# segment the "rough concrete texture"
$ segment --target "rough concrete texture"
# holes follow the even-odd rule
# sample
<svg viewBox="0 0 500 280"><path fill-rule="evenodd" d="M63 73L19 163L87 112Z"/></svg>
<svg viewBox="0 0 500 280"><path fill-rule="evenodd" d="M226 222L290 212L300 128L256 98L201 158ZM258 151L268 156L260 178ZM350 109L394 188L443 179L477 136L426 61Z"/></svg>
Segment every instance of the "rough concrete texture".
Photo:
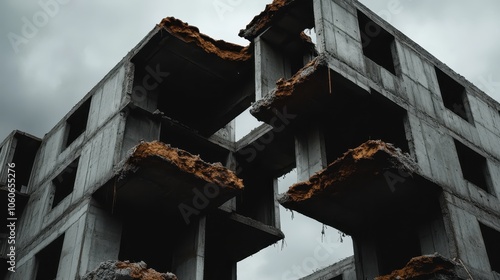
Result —
<svg viewBox="0 0 500 280"><path fill-rule="evenodd" d="M374 279L379 280L425 280L430 279L451 280L472 279L460 264L445 258L437 254L429 255L414 257L408 262L404 268L394 271L388 275L377 277Z"/></svg>
<svg viewBox="0 0 500 280"><path fill-rule="evenodd" d="M265 10L258 15L254 17L250 23L245 27L247 28L239 31L239 36L251 40L255 37L264 29L268 27L271 23L273 18L281 13L283 13L285 9L283 8L295 0L275 0L270 4L266 5Z"/></svg>
<svg viewBox="0 0 500 280"><path fill-rule="evenodd" d="M142 262L136 263L131 263L128 261L123 262L119 261L107 261L101 263L98 268L86 274L81 280L176 280L178 279L174 274L170 273L161 273L154 270L150 268L148 270L146 263Z"/></svg>
<svg viewBox="0 0 500 280"><path fill-rule="evenodd" d="M126 166L123 172L127 172L133 169L143 161L152 158L159 159L176 167L183 172L189 173L209 183L213 183L217 185L237 190L243 190L243 183L242 179L238 178L234 172L224 167L219 163L211 164L204 161L198 156L193 155L186 151L172 147L164 143L157 141L152 142L143 142L136 146L128 159L127 158Z"/></svg>
<svg viewBox="0 0 500 280"><path fill-rule="evenodd" d="M289 191L279 201L287 208L292 204L313 198L317 196L334 196L347 190L351 185L342 183L353 176L372 175L376 175L383 171L379 166L385 166L385 162L389 159L393 167L412 175L417 169L416 165L410 157L391 144L378 140L369 140L358 147L348 151L342 156L330 164L324 169L314 175L307 182L300 182L290 187Z"/></svg>
<svg viewBox="0 0 500 280"><path fill-rule="evenodd" d="M242 47L242 46L226 42L222 40L215 40L208 36L201 33L197 27L191 26L173 17L167 17L162 20L158 26L166 30L188 43L194 44L201 48L208 53L214 54L224 59L235 61L246 61L252 59L252 51L247 47Z"/></svg>
<svg viewBox="0 0 500 280"><path fill-rule="evenodd" d="M303 67L289 79L285 80L282 78L276 82L276 88L269 94L266 97L255 102L252 107L250 112L258 117L261 112L268 111L274 108L281 108L286 105L291 105L287 101L292 95L297 96L303 94L309 94L320 92L322 92L316 88L321 88L327 92L329 89L329 82L327 78L328 71L326 58L323 56L318 56ZM321 82L321 78L318 79L317 75L324 75L323 79L324 83ZM310 81L315 81L314 85L311 85ZM310 89L314 86L314 90Z"/></svg>

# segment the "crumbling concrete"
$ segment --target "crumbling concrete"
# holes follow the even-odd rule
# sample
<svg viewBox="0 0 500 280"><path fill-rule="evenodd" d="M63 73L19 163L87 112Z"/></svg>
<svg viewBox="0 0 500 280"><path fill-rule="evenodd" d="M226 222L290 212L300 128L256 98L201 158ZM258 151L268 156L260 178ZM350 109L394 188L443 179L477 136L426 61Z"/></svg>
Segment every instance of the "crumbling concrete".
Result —
<svg viewBox="0 0 500 280"><path fill-rule="evenodd" d="M147 267L146 263L142 262L136 263L132 263L128 261L107 261L101 263L99 267L85 275L81 280L175 280L179 279L174 274L170 273L162 273L158 272L153 269Z"/></svg>
<svg viewBox="0 0 500 280"><path fill-rule="evenodd" d="M344 155L328 165L326 169L318 172L307 181L298 183L290 187L287 193L280 199L280 203L289 208L293 209L293 206L301 202L319 197L335 196L346 191L352 191L352 185L345 183L354 179L355 180L354 176L361 178L365 176L380 175L387 167L395 168L404 172L411 174L415 172L417 167L413 161L399 149L389 143L385 143L379 140L369 140L358 147L347 151Z"/></svg>
<svg viewBox="0 0 500 280"><path fill-rule="evenodd" d="M167 17L162 20L158 26L163 28L187 43L194 44L201 48L208 53L214 54L224 59L235 61L246 61L251 59L253 55L251 49L248 47L244 47L221 40L215 40L208 36L201 33L197 27L191 26L173 17Z"/></svg>
<svg viewBox="0 0 500 280"><path fill-rule="evenodd" d="M243 181L232 171L224 167L219 163L211 164L204 161L198 156L193 155L186 151L180 149L174 148L167 144L157 141L145 142L141 143L134 148L132 153L127 160L124 170L125 173L135 169L141 165L151 161L159 161L165 164L173 166L183 173L187 173L208 183L213 183L224 188L239 190L243 190Z"/></svg>
<svg viewBox="0 0 500 280"><path fill-rule="evenodd" d="M461 280L472 279L466 270L461 264L451 260L449 260L437 254L432 255L427 255L415 257L410 260L404 268L394 271L388 275L377 277L374 280L425 280L429 279L452 280Z"/></svg>
<svg viewBox="0 0 500 280"><path fill-rule="evenodd" d="M331 86L328 77L328 64L324 56L318 56L309 62L289 79L286 80L282 78L276 82L276 87L268 95L254 103L250 111L255 117L262 121L268 120L271 116L273 109L280 109L286 106L290 110L295 107L295 104L303 103L307 99L312 99L313 95L327 94L331 92Z"/></svg>
<svg viewBox="0 0 500 280"><path fill-rule="evenodd" d="M275 0L270 4L266 5L265 10L258 15L254 17L250 23L246 27L246 29L240 30L239 35L240 36L245 38L251 40L263 30L271 25L273 18L281 14L286 10L283 8L287 6L295 0Z"/></svg>

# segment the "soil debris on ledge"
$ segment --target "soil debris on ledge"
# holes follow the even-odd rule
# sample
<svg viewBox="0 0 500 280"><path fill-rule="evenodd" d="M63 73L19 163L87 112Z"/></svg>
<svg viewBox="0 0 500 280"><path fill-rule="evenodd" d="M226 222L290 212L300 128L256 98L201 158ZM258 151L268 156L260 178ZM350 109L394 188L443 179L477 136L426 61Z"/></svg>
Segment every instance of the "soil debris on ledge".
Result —
<svg viewBox="0 0 500 280"><path fill-rule="evenodd" d="M429 279L454 280L463 280L468 279L466 272L460 265L437 254L429 255L414 257L408 262L404 268L394 271L388 275L377 277L374 280L425 280Z"/></svg>
<svg viewBox="0 0 500 280"><path fill-rule="evenodd" d="M246 27L247 28L239 31L239 36L251 40L260 33L260 31L269 26L272 20L279 12L283 10L283 8L295 0L275 0L270 4L266 5L265 9L259 15L255 16L252 20Z"/></svg>
<svg viewBox="0 0 500 280"><path fill-rule="evenodd" d="M251 108L250 113L258 115L260 112L269 110L273 108L280 108L284 106L289 98L295 95L314 93L325 91L328 91L329 87L329 82L327 78L327 74L329 70L327 66L328 64L326 58L320 55L315 58L308 63L290 78L286 80L282 78L277 81L274 89L262 99L255 102ZM311 83L307 83L310 81L314 81L314 90L311 90ZM316 77L323 75L326 77L323 79ZM325 70L319 74L320 69Z"/></svg>
<svg viewBox="0 0 500 280"><path fill-rule="evenodd" d="M343 192L349 188L351 184L344 184L344 181L349 180L355 177L359 178L370 175L377 175L381 172L380 167L385 162L389 161L393 167L412 175L417 169L416 165L411 158L393 145L379 140L370 140L357 147L349 150L336 160L328 165L328 167L316 173L307 182L300 182L291 186L286 194L279 199L280 203L287 204L298 202L310 199L316 196L325 196L338 194Z"/></svg>
<svg viewBox="0 0 500 280"><path fill-rule="evenodd" d="M101 263L98 268L86 274L81 280L114 280L118 279L141 280L178 280L175 274L169 273L162 273L158 272L153 269L147 267L146 263L142 262L136 263L132 263L128 261L107 261Z"/></svg>
<svg viewBox="0 0 500 280"><path fill-rule="evenodd" d="M214 54L225 60L238 61L246 61L252 59L252 52L249 48L234 44L221 40L216 40L200 32L198 28L187 24L180 20L173 17L166 17L157 25L186 42L194 44L201 48L208 53Z"/></svg>
<svg viewBox="0 0 500 280"><path fill-rule="evenodd" d="M181 171L191 174L209 183L213 183L219 186L223 186L238 190L243 190L243 183L242 179L238 178L234 172L224 167L219 163L212 164L204 161L197 155L193 155L186 151L171 147L171 146L159 141L154 141L152 142L142 142L134 148L126 163L126 167L123 172L127 172L133 170L145 160L153 158L159 159L176 167Z"/></svg>

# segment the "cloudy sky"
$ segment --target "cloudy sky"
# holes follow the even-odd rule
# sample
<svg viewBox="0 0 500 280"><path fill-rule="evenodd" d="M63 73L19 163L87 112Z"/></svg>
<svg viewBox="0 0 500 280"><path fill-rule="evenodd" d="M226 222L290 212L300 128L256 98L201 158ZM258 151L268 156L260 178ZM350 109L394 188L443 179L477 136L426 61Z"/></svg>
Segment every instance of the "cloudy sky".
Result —
<svg viewBox="0 0 500 280"><path fill-rule="evenodd" d="M247 45L247 41L238 37L238 33L270 0L191 0L147 0L137 1L57 0L2 0L0 4L0 65L1 69L0 82L0 142L13 130L18 129L42 137L131 49L165 16L174 16L200 28L202 32L216 38ZM365 4L456 71L464 76L495 99L500 100L500 41L498 31L500 24L500 2L496 0L469 1L461 0L379 0L375 1L363 0ZM283 230L287 236L285 244L269 248L239 264L239 279L296 279L317 268L338 260L352 253L352 246L349 239L340 242L338 232L332 228L327 229L325 239L321 242L322 225L296 214L292 221L290 212L283 212ZM283 190L294 181L292 174L287 177L282 185ZM327 251L327 255L315 256L315 249Z"/></svg>

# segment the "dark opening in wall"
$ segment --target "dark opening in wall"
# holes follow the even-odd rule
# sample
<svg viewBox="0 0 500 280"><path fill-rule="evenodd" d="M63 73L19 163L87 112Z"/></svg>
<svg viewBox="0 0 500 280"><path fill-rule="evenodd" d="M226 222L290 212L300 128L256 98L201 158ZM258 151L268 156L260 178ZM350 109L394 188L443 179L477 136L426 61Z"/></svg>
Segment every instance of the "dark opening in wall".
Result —
<svg viewBox="0 0 500 280"><path fill-rule="evenodd" d="M487 226L480 223L480 227L483 239L486 249L491 269L496 272L500 274L500 232L497 231Z"/></svg>
<svg viewBox="0 0 500 280"><path fill-rule="evenodd" d="M66 124L68 128L67 137L65 143L65 147L67 147L79 137L86 129L90 107L91 102L91 98L89 98L67 119Z"/></svg>
<svg viewBox="0 0 500 280"><path fill-rule="evenodd" d="M459 116L470 123L473 123L473 119L471 113L470 107L464 86L459 83L439 69L435 66L435 70L444 105L447 108L452 111Z"/></svg>
<svg viewBox="0 0 500 280"><path fill-rule="evenodd" d="M396 75L396 71L393 54L394 43L395 39L393 35L388 32L364 14L358 10L358 21L362 42L363 54L374 62L383 67L390 72Z"/></svg>
<svg viewBox="0 0 500 280"><path fill-rule="evenodd" d="M489 172L486 158L469 148L460 142L456 140L454 140L463 176L466 180L472 183L478 187L490 193L490 194L494 194L491 185L491 180Z"/></svg>
<svg viewBox="0 0 500 280"><path fill-rule="evenodd" d="M337 276L336 276L328 280L343 280L344 279L342 274Z"/></svg>
<svg viewBox="0 0 500 280"><path fill-rule="evenodd" d="M63 245L64 238L64 234L63 234L42 250L36 254L36 258L38 265L36 280L49 280L56 279L57 275L60 258Z"/></svg>
<svg viewBox="0 0 500 280"><path fill-rule="evenodd" d="M410 130L406 128L407 122L407 111L377 92L372 89L372 94L362 97L349 94L337 94L338 100L332 105L331 116L325 117L327 121L324 126L330 129L325 129L325 140L327 155L328 164L334 161L349 149L355 148L369 140L381 140L387 143L393 144L404 152L411 153L410 149L409 140L411 139Z"/></svg>
<svg viewBox="0 0 500 280"><path fill-rule="evenodd" d="M22 193L26 193L34 162L37 152L41 142L33 139L29 137L19 135L15 137L15 150L12 162L16 163L16 190Z"/></svg>
<svg viewBox="0 0 500 280"><path fill-rule="evenodd" d="M64 198L71 194L74 188L78 166L79 158L77 158L60 173L57 177L52 180L55 189L54 193L54 197L52 203L52 208L56 207Z"/></svg>
<svg viewBox="0 0 500 280"><path fill-rule="evenodd" d="M390 274L394 270L403 268L411 258L421 255L420 243L416 231L413 232L409 231L404 231L395 233L397 232L388 233L379 239L377 246L377 253L379 272L380 275Z"/></svg>
<svg viewBox="0 0 500 280"><path fill-rule="evenodd" d="M149 267L161 272L171 271L172 261L172 249L175 243L182 239L174 235L175 230L173 228L179 229L178 225L170 224L166 225L163 221L167 221L168 218L156 215L145 213L141 213L144 215L131 216L127 216L123 224L120 248L118 260L128 260L135 262L144 261ZM141 221L140 225L136 221Z"/></svg>

